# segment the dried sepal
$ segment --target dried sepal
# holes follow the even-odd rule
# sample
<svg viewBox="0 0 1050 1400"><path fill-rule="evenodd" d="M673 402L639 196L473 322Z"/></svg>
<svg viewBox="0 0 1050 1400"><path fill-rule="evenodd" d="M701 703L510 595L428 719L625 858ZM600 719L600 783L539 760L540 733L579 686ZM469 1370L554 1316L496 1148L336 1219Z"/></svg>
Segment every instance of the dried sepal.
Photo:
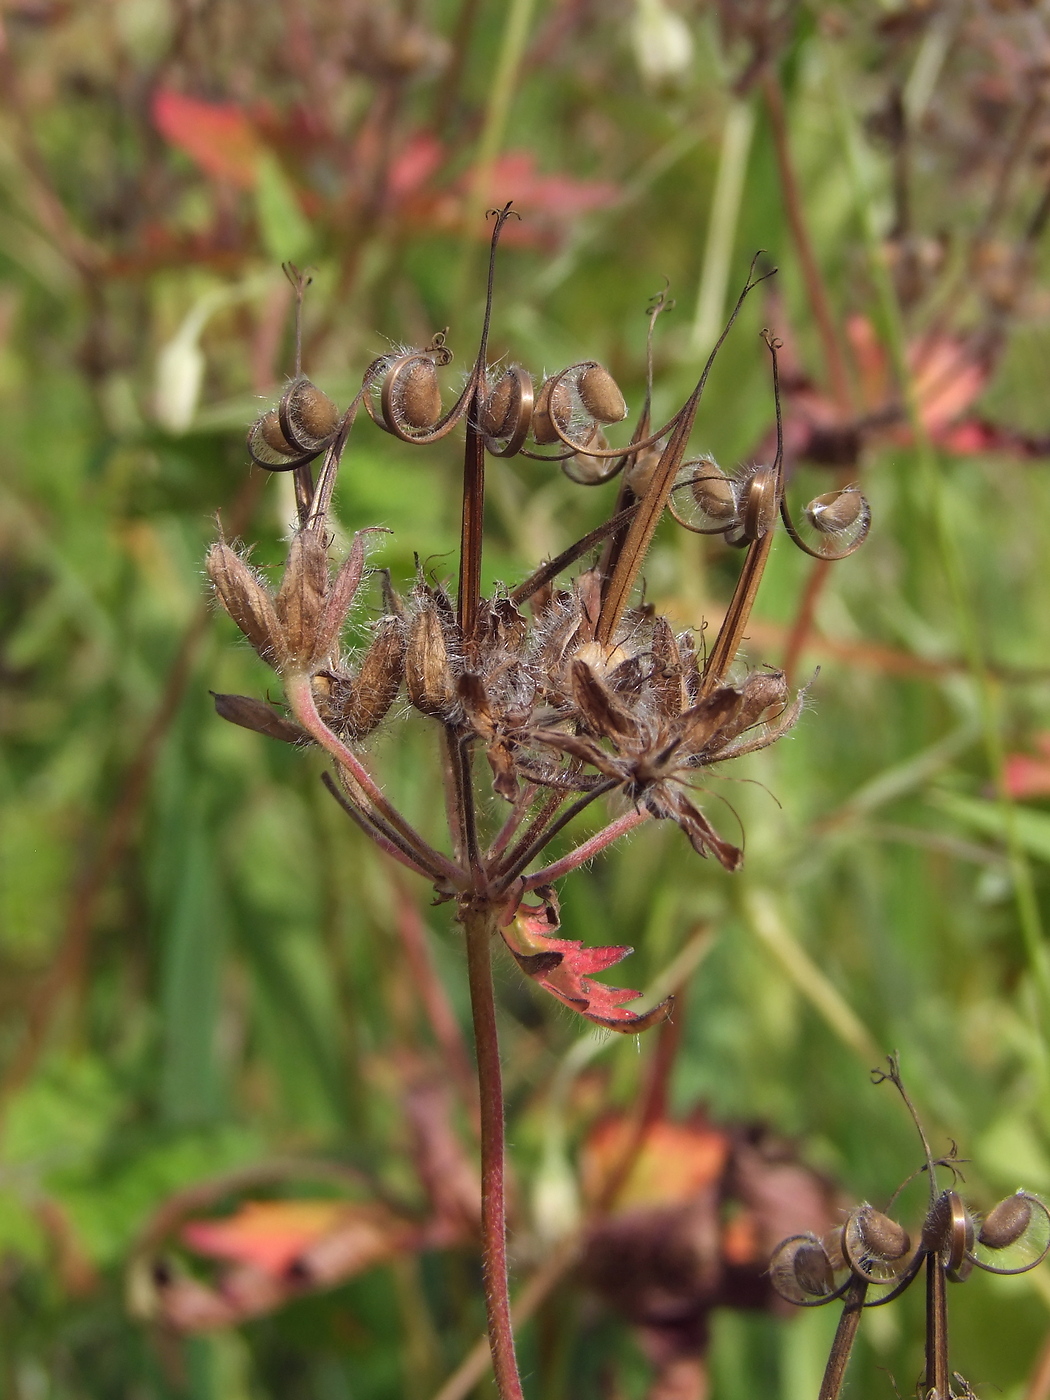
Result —
<svg viewBox="0 0 1050 1400"><path fill-rule="evenodd" d="M308 674L325 659L323 654L326 629L322 629L329 586L329 570L327 549L322 534L314 528L304 528L296 533L292 540L282 580L275 599L275 607L283 635L287 669Z"/></svg>
<svg viewBox="0 0 1050 1400"><path fill-rule="evenodd" d="M769 1266L770 1282L777 1293L787 1301L798 1306L815 1306L831 1301L836 1295L834 1272L828 1252L823 1242L814 1234L806 1233L788 1237L778 1245L771 1258Z"/></svg>
<svg viewBox="0 0 1050 1400"><path fill-rule="evenodd" d="M635 453L631 456L625 472L625 482L635 497L641 498L647 491L661 460L663 449L658 445L652 445Z"/></svg>
<svg viewBox="0 0 1050 1400"><path fill-rule="evenodd" d="M313 742L308 734L296 723L283 717L263 701L247 696L211 692L216 712L220 717L236 725L287 743L299 745Z"/></svg>
<svg viewBox="0 0 1050 1400"><path fill-rule="evenodd" d="M279 670L286 658L282 629L271 592L266 584L238 553L222 540L212 544L206 557L205 565L206 571L224 608L264 661Z"/></svg>
<svg viewBox="0 0 1050 1400"><path fill-rule="evenodd" d="M986 1272L1009 1275L1027 1272L1042 1262L1050 1251L1050 1214L1043 1200L1029 1192L1020 1190L994 1206L981 1224L971 1254L971 1261Z"/></svg>
<svg viewBox="0 0 1050 1400"><path fill-rule="evenodd" d="M371 644L366 651L357 674L352 676L335 669L317 674L312 678L312 689L319 712L330 729L350 741L359 741L373 731L386 716L398 692L404 673L404 625L398 617L390 616L379 621Z"/></svg>
<svg viewBox="0 0 1050 1400"><path fill-rule="evenodd" d="M457 677L460 669L455 624L450 603L445 593L420 583L414 593L413 610L408 620L404 660L405 678L410 701L417 710L431 717L448 719L457 708Z"/></svg>
<svg viewBox="0 0 1050 1400"><path fill-rule="evenodd" d="M581 941L555 938L560 925L558 903L553 888L543 887L535 891L539 903L523 902L515 908L501 930L504 941L523 972L561 1002L597 1025L622 1033L637 1033L667 1019L674 999L668 998L644 1014L634 1014L624 1004L640 997L642 992L611 987L593 980L593 975L615 965L632 951L628 946L586 948Z"/></svg>

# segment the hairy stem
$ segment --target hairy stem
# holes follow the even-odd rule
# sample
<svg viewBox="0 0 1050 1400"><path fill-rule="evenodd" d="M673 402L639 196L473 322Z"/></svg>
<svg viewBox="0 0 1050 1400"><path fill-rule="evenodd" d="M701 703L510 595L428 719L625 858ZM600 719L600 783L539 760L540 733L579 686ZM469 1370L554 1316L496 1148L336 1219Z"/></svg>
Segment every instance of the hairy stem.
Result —
<svg viewBox="0 0 1050 1400"><path fill-rule="evenodd" d="M523 1400L515 1355L508 1285L506 1242L504 1111L500 1062L491 971L491 940L496 930L497 911L491 904L463 901L458 914L466 936L468 972L480 1096L481 1119L482 1251L488 1333L497 1388L501 1400Z"/></svg>

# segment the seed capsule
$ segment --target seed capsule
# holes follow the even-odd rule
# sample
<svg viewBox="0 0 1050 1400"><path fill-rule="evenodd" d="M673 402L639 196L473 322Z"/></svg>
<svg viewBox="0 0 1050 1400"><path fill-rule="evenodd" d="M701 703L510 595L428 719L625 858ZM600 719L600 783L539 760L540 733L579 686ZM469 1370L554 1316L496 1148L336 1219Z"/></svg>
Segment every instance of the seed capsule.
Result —
<svg viewBox="0 0 1050 1400"><path fill-rule="evenodd" d="M564 381L559 381L552 390L553 380L548 378L541 387L535 403L532 421L532 431L535 441L541 445L549 445L561 441L554 424L564 433L571 419L572 403L570 391Z"/></svg>
<svg viewBox="0 0 1050 1400"><path fill-rule="evenodd" d="M857 1214L858 1229L866 1247L875 1255L885 1260L899 1259L910 1250L910 1237L904 1228L881 1212L869 1207L863 1207Z"/></svg>
<svg viewBox="0 0 1050 1400"><path fill-rule="evenodd" d="M742 495L741 510L741 528L744 542L752 542L763 538L770 531L776 516L777 505L775 473L771 467L760 467L745 485Z"/></svg>
<svg viewBox="0 0 1050 1400"><path fill-rule="evenodd" d="M598 422L606 424L622 421L627 415L627 406L619 388L609 371L599 364L591 364L579 377L577 388L582 404L590 416Z"/></svg>
<svg viewBox="0 0 1050 1400"><path fill-rule="evenodd" d="M698 508L712 521L731 523L737 515L737 502L733 483L712 459L700 459L699 463L690 464L697 469L691 483L691 493Z"/></svg>
<svg viewBox="0 0 1050 1400"><path fill-rule="evenodd" d="M437 596L428 589L419 588L416 609L408 624L404 661L405 678L410 701L424 715L441 718L447 717L457 703L456 678L449 650L447 631L450 621L445 615L446 610Z"/></svg>
<svg viewBox="0 0 1050 1400"><path fill-rule="evenodd" d="M1033 1210L1031 1202L1027 1196L1019 1192L998 1203L987 1215L978 1234L979 1243L991 1249L1004 1249L1017 1242L1026 1231L1032 1219Z"/></svg>
<svg viewBox="0 0 1050 1400"><path fill-rule="evenodd" d="M867 506L861 493L850 487L844 490L826 493L809 502L802 513L814 529L824 534L836 534L850 529L857 523Z"/></svg>
<svg viewBox="0 0 1050 1400"><path fill-rule="evenodd" d="M323 658L316 655L321 637L326 598L330 584L327 553L321 533L313 529L302 529L293 537L283 578L275 599L275 608L282 630L289 663L294 670L310 671Z"/></svg>
<svg viewBox="0 0 1050 1400"><path fill-rule="evenodd" d="M442 410L440 390L436 367L433 361L426 357L392 369L387 377L394 376L395 382L393 399L395 411L403 424L418 430L431 429L440 419Z"/></svg>
<svg viewBox="0 0 1050 1400"><path fill-rule="evenodd" d="M291 470L310 456L289 443L281 428L278 409L271 409L254 423L248 433L247 444L249 454L256 463L271 471Z"/></svg>
<svg viewBox="0 0 1050 1400"><path fill-rule="evenodd" d="M609 480L618 473L621 459L616 457L604 458L592 456L585 451L580 451L562 461L561 466L565 475L578 484L591 486L601 484ZM588 436L585 446L606 450L609 444L601 430L595 427Z"/></svg>
<svg viewBox="0 0 1050 1400"><path fill-rule="evenodd" d="M828 1257L822 1245L818 1242L802 1244L796 1252L793 1263L795 1277L801 1290L806 1294L813 1296L822 1296L831 1292L834 1285L833 1277Z"/></svg>
<svg viewBox="0 0 1050 1400"><path fill-rule="evenodd" d="M513 412L518 395L516 378L511 370L507 370L499 379L486 400L480 416L480 427L485 436L492 438L500 438L508 435L513 427Z"/></svg>
<svg viewBox="0 0 1050 1400"><path fill-rule="evenodd" d="M625 476L627 484L636 497L642 497L647 490L662 456L662 448L654 445L639 452L633 459L627 468Z"/></svg>
<svg viewBox="0 0 1050 1400"><path fill-rule="evenodd" d="M776 1292L786 1300L796 1304L807 1304L815 1298L826 1297L834 1288L832 1265L824 1246L815 1235L806 1234L789 1237L779 1244L773 1254L769 1268L770 1279Z"/></svg>
<svg viewBox="0 0 1050 1400"><path fill-rule="evenodd" d="M303 452L316 454L324 448L339 426L340 414L337 405L308 379L300 378L291 384L282 399L278 410L280 427L284 437L292 446Z"/></svg>

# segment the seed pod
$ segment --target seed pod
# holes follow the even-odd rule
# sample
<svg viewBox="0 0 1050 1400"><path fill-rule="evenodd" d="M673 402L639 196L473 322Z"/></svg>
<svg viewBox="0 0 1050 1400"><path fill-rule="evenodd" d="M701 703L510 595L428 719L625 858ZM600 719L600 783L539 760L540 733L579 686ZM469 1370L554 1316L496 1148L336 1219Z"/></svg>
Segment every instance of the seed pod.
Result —
<svg viewBox="0 0 1050 1400"><path fill-rule="evenodd" d="M886 1215L870 1207L861 1207L857 1215L858 1229L866 1247L874 1255L885 1260L897 1260L910 1250L910 1237L905 1229Z"/></svg>
<svg viewBox="0 0 1050 1400"><path fill-rule="evenodd" d="M404 672L405 642L403 625L397 617L385 617L378 625L374 639L365 654L357 678L358 708L353 717L351 737L361 738L377 726L386 715L399 689Z"/></svg>
<svg viewBox="0 0 1050 1400"><path fill-rule="evenodd" d="M292 446L306 453L317 454L325 447L335 433L341 416L337 405L308 379L301 377L291 384L282 399L278 410L280 427L284 437Z"/></svg>
<svg viewBox="0 0 1050 1400"><path fill-rule="evenodd" d="M974 1240L973 1222L961 1199L955 1191L947 1190L942 1192L927 1214L922 1231L922 1245L929 1252L939 1254L943 1261L946 1274L956 1282L970 1270L967 1256L972 1249Z"/></svg>
<svg viewBox="0 0 1050 1400"><path fill-rule="evenodd" d="M427 357L414 356L398 360L388 371L382 390L383 415L398 426L425 431L433 427L440 419L442 410L440 390L435 362Z"/></svg>
<svg viewBox="0 0 1050 1400"><path fill-rule="evenodd" d="M518 397L516 379L512 370L507 370L499 379L488 396L481 411L479 425L484 435L491 438L501 438L508 435L513 429L512 419L515 401Z"/></svg>
<svg viewBox="0 0 1050 1400"><path fill-rule="evenodd" d="M735 519L737 512L737 501L733 482L712 459L701 458L694 466L696 471L690 484L693 498L700 510L713 521L730 523Z"/></svg>
<svg viewBox="0 0 1050 1400"><path fill-rule="evenodd" d="M212 545L206 558L206 571L224 608L263 660L278 669L284 660L282 631L270 591L243 559L222 540Z"/></svg>
<svg viewBox="0 0 1050 1400"><path fill-rule="evenodd" d="M786 1300L797 1305L809 1304L814 1298L826 1297L834 1288L832 1266L824 1246L818 1238L811 1234L791 1236L782 1241L773 1252L769 1268L770 1280L777 1293Z"/></svg>
<svg viewBox="0 0 1050 1400"><path fill-rule="evenodd" d="M866 507L866 502L860 492L852 488L826 493L809 502L802 513L814 529L824 534L837 534L849 529L856 523Z"/></svg>
<svg viewBox="0 0 1050 1400"><path fill-rule="evenodd" d="M661 447L654 445L639 452L632 460L626 469L625 478L627 484L636 497L644 496L662 457L663 451Z"/></svg>
<svg viewBox="0 0 1050 1400"><path fill-rule="evenodd" d="M249 454L256 463L271 471L290 470L304 461L304 453L288 442L281 428L278 409L271 409L254 423L248 433L247 444Z"/></svg>
<svg viewBox="0 0 1050 1400"><path fill-rule="evenodd" d="M328 558L322 534L314 529L302 529L293 537L283 578L275 599L276 613L282 629L287 656L286 666L295 671L309 672L324 658L316 655L320 638L329 584Z"/></svg>
<svg viewBox="0 0 1050 1400"><path fill-rule="evenodd" d="M416 611L409 621L404 656L405 677L410 701L422 714L445 719L456 703L456 679L449 650L446 619L439 601L430 589L417 589Z"/></svg>
<svg viewBox="0 0 1050 1400"><path fill-rule="evenodd" d="M269 705L253 697L211 692L216 712L220 717L236 725L291 744L312 743L309 735L297 724L281 716Z"/></svg>
<svg viewBox="0 0 1050 1400"><path fill-rule="evenodd" d="M608 424L621 421L626 417L628 410L622 394L611 374L602 365L595 363L586 368L578 379L577 386L581 401L588 414L599 423Z"/></svg>
<svg viewBox="0 0 1050 1400"><path fill-rule="evenodd" d="M763 538L770 530L776 517L777 506L776 491L776 475L772 467L759 467L746 483L742 491L741 508L741 524L742 542L750 543Z"/></svg>
<svg viewBox="0 0 1050 1400"><path fill-rule="evenodd" d="M571 420L572 402L569 388L563 380L554 385L554 379L548 378L541 387L535 403L532 420L532 435L539 445L548 445L562 441L555 429L555 424L564 434Z"/></svg>
<svg viewBox="0 0 1050 1400"><path fill-rule="evenodd" d="M603 458L590 455L584 450L562 460L561 466L565 475L578 484L591 486L601 484L613 478L619 472L621 459L616 457ZM609 445L600 428L594 427L587 438L584 446L605 450Z"/></svg>
<svg viewBox="0 0 1050 1400"><path fill-rule="evenodd" d="M991 1249L1004 1249L1016 1243L1026 1231L1032 1219L1033 1211L1031 1200L1021 1191L998 1203L987 1215L978 1234L979 1243Z"/></svg>

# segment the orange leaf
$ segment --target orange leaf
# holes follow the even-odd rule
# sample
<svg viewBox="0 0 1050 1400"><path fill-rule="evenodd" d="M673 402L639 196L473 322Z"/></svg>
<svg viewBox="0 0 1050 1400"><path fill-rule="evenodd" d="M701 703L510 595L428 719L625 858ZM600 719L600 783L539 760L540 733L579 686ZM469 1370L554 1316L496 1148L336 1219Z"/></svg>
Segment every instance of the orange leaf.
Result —
<svg viewBox="0 0 1050 1400"><path fill-rule="evenodd" d="M188 1221L181 1232L184 1242L198 1253L254 1266L269 1273L282 1274L301 1255L338 1229L355 1210L344 1201L325 1200L246 1201L233 1215L219 1219Z"/></svg>
<svg viewBox="0 0 1050 1400"><path fill-rule="evenodd" d="M168 88L161 88L153 96L152 113L155 126L169 142L189 155L206 174L244 189L254 189L259 158L264 148L256 128L242 108L232 103L213 103L190 97Z"/></svg>
<svg viewBox="0 0 1050 1400"><path fill-rule="evenodd" d="M671 1205L686 1201L717 1183L725 1170L731 1146L730 1135L703 1121L679 1123L659 1119L649 1127L638 1150L628 1176L617 1196L617 1208ZM585 1193L589 1199L597 1199L610 1175L617 1169L635 1128L627 1117L615 1116L601 1121L589 1136L583 1153L582 1168Z"/></svg>

